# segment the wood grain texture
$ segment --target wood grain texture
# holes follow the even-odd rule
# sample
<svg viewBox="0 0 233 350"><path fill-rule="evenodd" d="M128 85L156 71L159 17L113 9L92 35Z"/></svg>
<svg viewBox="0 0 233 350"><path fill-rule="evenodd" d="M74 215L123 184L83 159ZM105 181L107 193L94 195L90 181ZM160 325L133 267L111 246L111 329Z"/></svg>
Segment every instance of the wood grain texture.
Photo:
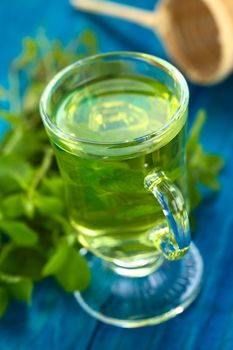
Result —
<svg viewBox="0 0 233 350"><path fill-rule="evenodd" d="M34 291L32 304L30 309L19 303L12 304L5 317L0 322L0 350L7 350L77 350L209 350L233 350L233 213L232 209L233 195L233 164L232 160L233 140L233 76L220 85L209 88L191 86L190 124L198 108L203 107L208 111L209 117L203 133L202 141L206 149L217 152L223 156L227 164L221 176L222 190L220 194L207 200L197 211L198 223L195 240L203 256L205 265L205 275L202 293L192 306L181 315L176 318L158 326L139 329L126 330L102 324L89 316L77 305L73 296L65 293L50 280L37 285ZM0 0L0 35L1 45L0 84L5 84L7 80L7 71L10 60L20 51L20 40L24 35L34 35L39 25L45 27L49 36L59 38L65 42L75 37L82 28L91 27L96 30L99 37L101 51L123 50L134 50L147 52L165 57L161 47L150 32L134 25L99 17L76 13L69 5L67 0L27 0L13 1L10 6L8 0ZM147 9L153 9L154 0L145 0L142 5ZM140 0L124 0L125 4L142 6Z"/></svg>

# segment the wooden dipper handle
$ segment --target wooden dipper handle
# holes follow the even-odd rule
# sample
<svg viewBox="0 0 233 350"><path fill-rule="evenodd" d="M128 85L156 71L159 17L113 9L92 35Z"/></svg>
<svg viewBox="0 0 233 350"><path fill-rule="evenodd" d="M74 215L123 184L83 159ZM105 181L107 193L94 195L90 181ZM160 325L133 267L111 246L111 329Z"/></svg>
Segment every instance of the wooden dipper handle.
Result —
<svg viewBox="0 0 233 350"><path fill-rule="evenodd" d="M155 12L139 9L135 7L131 6L123 5L115 3L109 1L93 0L70 0L71 4L76 8L85 12L98 13L115 17L127 20L156 30L159 26L161 24L159 16Z"/></svg>

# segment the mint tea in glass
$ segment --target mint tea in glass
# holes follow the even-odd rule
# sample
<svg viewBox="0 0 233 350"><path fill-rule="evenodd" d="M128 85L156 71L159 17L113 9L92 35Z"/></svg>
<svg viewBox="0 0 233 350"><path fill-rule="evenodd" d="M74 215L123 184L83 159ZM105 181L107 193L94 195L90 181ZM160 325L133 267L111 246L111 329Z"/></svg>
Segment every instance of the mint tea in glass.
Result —
<svg viewBox="0 0 233 350"><path fill-rule="evenodd" d="M177 308L187 306L198 292L201 278L201 259L195 246L190 244L185 146L185 141L188 99L188 88L183 76L170 64L160 59L147 55L134 53L114 53L91 57L73 64L58 74L46 88L41 101L41 112L44 123L53 147L64 183L70 220L79 241L87 250L86 257L94 276L88 291L75 294L82 306L94 316L106 322L128 327L132 327L157 323L178 313ZM143 310L134 307L135 300L127 294L132 285L140 287L147 281L147 290L153 290L147 300L148 306ZM123 280L126 287L121 302L129 305L123 310L108 305L107 310L103 308L105 298L117 298L116 292L122 284ZM167 285L156 286L155 282L151 283L163 275L167 276ZM174 296L164 298L166 288L174 291ZM174 269L177 271L177 279L170 281ZM104 287L99 286L104 278L110 284ZM177 285L179 278L183 287L177 292ZM146 290L140 294L145 303L146 297ZM99 298L94 294L97 289L101 291ZM108 296L105 292L109 288Z"/></svg>

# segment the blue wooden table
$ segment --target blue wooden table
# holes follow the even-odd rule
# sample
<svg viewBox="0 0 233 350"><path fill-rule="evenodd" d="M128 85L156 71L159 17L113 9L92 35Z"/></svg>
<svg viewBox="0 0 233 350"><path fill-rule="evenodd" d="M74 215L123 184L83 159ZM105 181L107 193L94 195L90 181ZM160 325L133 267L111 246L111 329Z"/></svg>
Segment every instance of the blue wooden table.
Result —
<svg viewBox="0 0 233 350"><path fill-rule="evenodd" d="M56 284L49 280L37 285L34 291L32 304L30 309L19 303L12 304L6 315L0 322L0 350L45 350L49 349L68 350L170 350L233 350L233 206L233 163L232 159L233 143L233 76L216 87L203 87L191 86L190 119L191 123L197 110L202 106L207 110L209 117L202 136L202 141L205 148L218 153L224 157L226 166L221 176L222 191L219 195L204 203L197 211L198 222L195 240L203 256L205 267L204 287L200 296L191 307L178 317L158 326L130 330L117 328L100 323L85 313L79 306L72 295L65 294ZM20 51L22 36L34 35L39 27L44 27L49 37L56 38L66 42L77 36L82 29L89 27L95 30L99 38L100 51L127 50L142 51L164 57L163 49L152 33L135 25L116 20L77 13L70 6L66 0L1 0L0 5L0 38L1 42L0 65L0 84L6 84L9 63ZM154 0L130 0L121 2L152 9L154 5Z"/></svg>

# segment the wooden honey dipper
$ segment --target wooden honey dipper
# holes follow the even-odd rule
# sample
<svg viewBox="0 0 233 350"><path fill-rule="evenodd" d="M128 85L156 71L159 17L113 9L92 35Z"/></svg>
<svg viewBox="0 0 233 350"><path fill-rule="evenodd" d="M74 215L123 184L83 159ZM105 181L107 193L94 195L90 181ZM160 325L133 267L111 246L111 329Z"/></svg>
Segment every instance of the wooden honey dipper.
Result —
<svg viewBox="0 0 233 350"><path fill-rule="evenodd" d="M159 4L154 11L143 10L130 6L122 5L108 1L94 0L71 0L72 5L80 10L114 16L134 22L150 28L156 32L162 40L167 51L173 60L187 76L191 80L200 84L213 84L219 82L233 71L233 0L161 0Z"/></svg>

